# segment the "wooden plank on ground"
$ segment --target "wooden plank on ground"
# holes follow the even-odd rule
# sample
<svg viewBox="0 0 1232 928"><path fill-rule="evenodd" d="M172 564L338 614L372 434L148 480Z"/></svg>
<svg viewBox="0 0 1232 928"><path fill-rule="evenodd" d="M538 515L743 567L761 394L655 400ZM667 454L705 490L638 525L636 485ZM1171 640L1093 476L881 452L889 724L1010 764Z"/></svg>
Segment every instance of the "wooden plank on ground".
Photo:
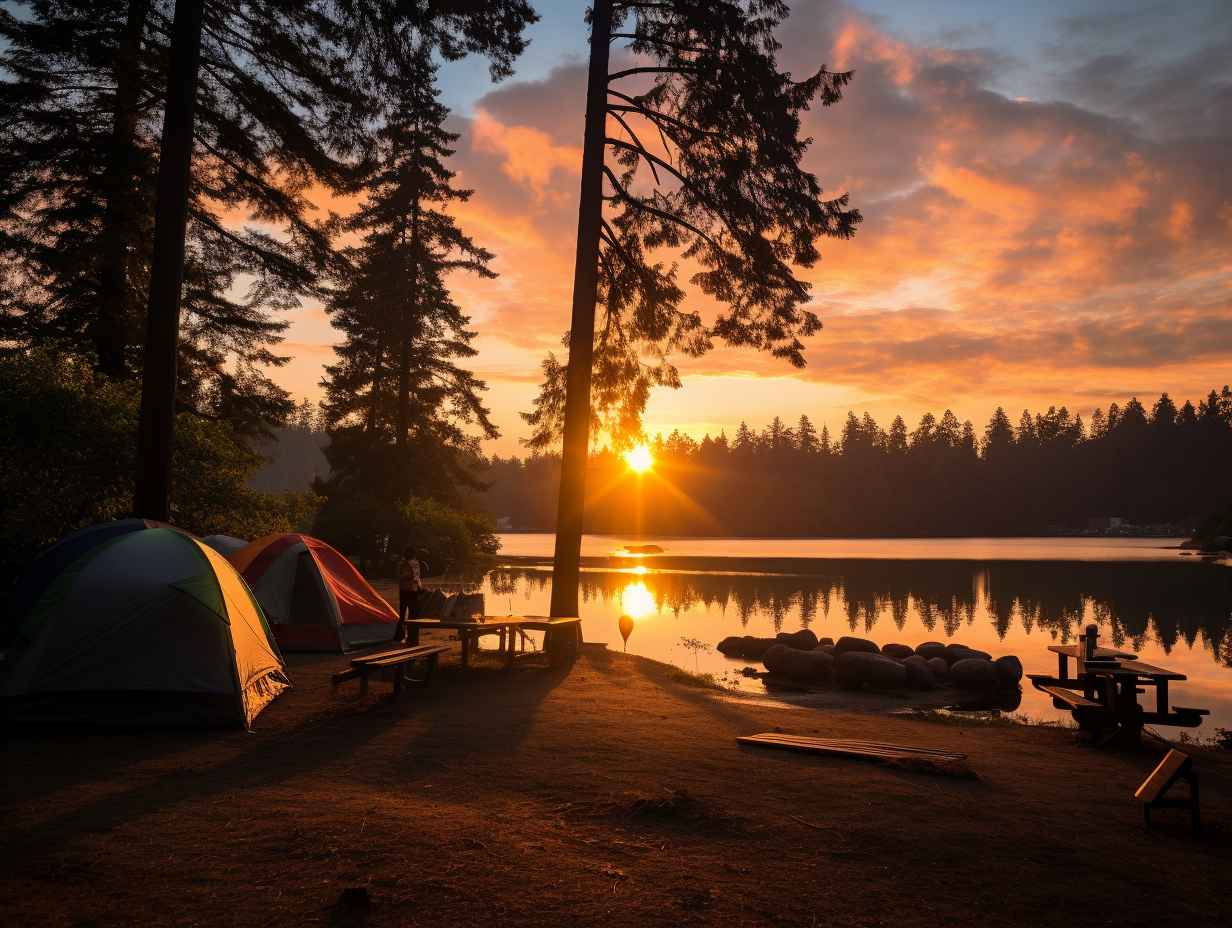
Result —
<svg viewBox="0 0 1232 928"><path fill-rule="evenodd" d="M737 743L805 752L883 760L912 761L930 763L956 763L965 760L966 754L913 748L906 746L868 742L798 736L767 732L749 736L738 736Z"/></svg>
<svg viewBox="0 0 1232 928"><path fill-rule="evenodd" d="M832 739L803 736L775 732L771 733L775 738L794 740L809 744L830 744L842 746L860 746L897 752L908 752L918 754L934 755L949 759L965 759L967 754L950 752L933 749L854 739Z"/></svg>

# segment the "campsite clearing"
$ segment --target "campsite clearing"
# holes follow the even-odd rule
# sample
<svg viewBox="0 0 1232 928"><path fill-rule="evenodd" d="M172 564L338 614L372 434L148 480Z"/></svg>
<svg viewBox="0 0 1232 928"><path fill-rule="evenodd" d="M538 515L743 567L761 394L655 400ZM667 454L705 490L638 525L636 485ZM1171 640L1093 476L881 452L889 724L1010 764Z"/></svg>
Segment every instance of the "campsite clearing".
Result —
<svg viewBox="0 0 1232 928"><path fill-rule="evenodd" d="M377 688L366 700L349 691L330 696L329 675L347 665L340 655L290 655L291 689L260 715L255 732L56 734L16 737L6 747L1 905L12 924L387 925L669 925L686 924L870 926L1003 925L1073 926L1071 899L1108 924L1214 926L1232 921L1226 878L1232 855L1232 756L1209 750L1193 751L1202 773L1204 835L1193 839L1183 816L1161 813L1148 833L1132 794L1164 751L1108 753L1077 745L1072 730L917 720L841 709L806 710L729 697L670 667L618 653L586 650L570 670L520 663L509 673L488 655L463 674L455 644L432 686L396 703ZM951 779L840 758L740 748L735 736L761 731L895 743L966 754L977 779ZM343 891L362 888L371 902L362 912L342 907Z"/></svg>

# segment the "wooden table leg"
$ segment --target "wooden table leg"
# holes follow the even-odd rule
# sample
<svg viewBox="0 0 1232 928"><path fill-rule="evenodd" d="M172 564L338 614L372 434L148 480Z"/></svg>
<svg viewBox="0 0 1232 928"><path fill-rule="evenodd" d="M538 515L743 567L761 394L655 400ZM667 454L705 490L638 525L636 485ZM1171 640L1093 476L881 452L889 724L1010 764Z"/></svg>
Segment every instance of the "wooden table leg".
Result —
<svg viewBox="0 0 1232 928"><path fill-rule="evenodd" d="M1058 653L1057 657L1058 661L1058 678L1063 681L1068 680L1068 656L1062 653Z"/></svg>
<svg viewBox="0 0 1232 928"><path fill-rule="evenodd" d="M1169 694L1168 691L1168 680L1159 678L1156 682L1157 696L1156 700L1157 708L1157 712L1162 715L1166 715L1168 711Z"/></svg>
<svg viewBox="0 0 1232 928"><path fill-rule="evenodd" d="M470 647L470 637L464 630L459 630L459 636L461 640L461 663L463 668L469 667Z"/></svg>

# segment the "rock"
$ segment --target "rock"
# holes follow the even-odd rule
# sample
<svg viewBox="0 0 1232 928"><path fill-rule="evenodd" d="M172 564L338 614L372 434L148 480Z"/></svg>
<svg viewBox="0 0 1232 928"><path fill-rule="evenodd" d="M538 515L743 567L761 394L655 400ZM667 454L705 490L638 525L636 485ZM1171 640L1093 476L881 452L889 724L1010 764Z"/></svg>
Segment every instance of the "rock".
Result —
<svg viewBox="0 0 1232 928"><path fill-rule="evenodd" d="M920 655L913 654L903 659L903 665L906 672L906 683L909 688L921 690L933 690L936 685L936 679L929 661Z"/></svg>
<svg viewBox="0 0 1232 928"><path fill-rule="evenodd" d="M996 667L991 660L979 658L963 658L951 665L949 669L950 682L961 689L981 691L990 691L998 688L999 677Z"/></svg>
<svg viewBox="0 0 1232 928"><path fill-rule="evenodd" d="M844 636L839 638L835 646L835 653L839 655L850 652L859 652L879 654L880 652L878 645L870 640L851 636Z"/></svg>
<svg viewBox="0 0 1232 928"><path fill-rule="evenodd" d="M814 650L835 656L835 646L832 641L827 640L823 640Z"/></svg>
<svg viewBox="0 0 1232 928"><path fill-rule="evenodd" d="M777 641L788 646L799 650L808 651L814 650L819 642L812 630L802 629L794 633L779 633L776 637Z"/></svg>
<svg viewBox="0 0 1232 928"><path fill-rule="evenodd" d="M976 658L991 661L991 655L986 652L973 649L961 644L951 644L946 646L944 656L948 663L952 665L959 660Z"/></svg>
<svg viewBox="0 0 1232 928"><path fill-rule="evenodd" d="M828 645L832 647L834 646L834 640L830 637L826 636L819 639L818 645Z"/></svg>
<svg viewBox="0 0 1232 928"><path fill-rule="evenodd" d="M915 654L914 649L907 645L896 643L889 643L881 647L881 653L898 660L903 660Z"/></svg>
<svg viewBox="0 0 1232 928"><path fill-rule="evenodd" d="M943 657L939 656L927 659L929 666L933 673L936 680L941 681L948 679L949 673L949 665Z"/></svg>
<svg viewBox="0 0 1232 928"><path fill-rule="evenodd" d="M905 686L907 672L904 666L893 659L880 654L864 651L848 651L839 654L834 664L836 680L845 688L857 689L864 686L873 689L897 689Z"/></svg>
<svg viewBox="0 0 1232 928"><path fill-rule="evenodd" d="M915 653L927 659L940 658L944 658L946 650L946 645L940 642L930 641L921 644L916 647Z"/></svg>
<svg viewBox="0 0 1232 928"><path fill-rule="evenodd" d="M716 649L727 657L740 658L748 660L757 660L762 658L769 647L776 643L775 639L750 636L730 636L719 642Z"/></svg>
<svg viewBox="0 0 1232 928"><path fill-rule="evenodd" d="M767 649L764 654L762 660L763 664L768 671L772 673L777 673L781 672L784 665L784 655L794 650L781 643L776 642Z"/></svg>
<svg viewBox="0 0 1232 928"><path fill-rule="evenodd" d="M1002 686L1007 687L1017 686L1023 677L1023 667L1019 658L1011 655L998 658L994 663Z"/></svg>
<svg viewBox="0 0 1232 928"><path fill-rule="evenodd" d="M779 668L775 672L798 682L821 683L831 680L834 660L829 654L819 651L803 651L787 647L784 654L775 661Z"/></svg>
<svg viewBox="0 0 1232 928"><path fill-rule="evenodd" d="M755 678L760 676L760 672L755 668L750 666L745 666L741 671L742 676L749 678Z"/></svg>

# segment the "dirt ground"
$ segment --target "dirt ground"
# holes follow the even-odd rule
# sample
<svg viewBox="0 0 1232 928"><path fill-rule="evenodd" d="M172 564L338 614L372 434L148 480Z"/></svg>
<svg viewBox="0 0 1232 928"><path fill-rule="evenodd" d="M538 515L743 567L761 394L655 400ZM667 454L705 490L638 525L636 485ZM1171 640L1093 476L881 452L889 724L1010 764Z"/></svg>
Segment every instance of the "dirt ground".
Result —
<svg viewBox="0 0 1232 928"><path fill-rule="evenodd" d="M793 708L721 696L663 665L616 653L587 653L569 670L528 663L505 674L490 657L465 672L451 658L428 690L412 690L395 704L381 682L361 701L354 683L331 696L328 675L346 664L342 656L291 656L294 688L258 717L255 732L15 735L5 745L0 911L8 925L726 925L927 926L1232 925L1232 756L1198 750L1206 833L1196 840L1179 824L1147 832L1131 793L1163 752L1157 743L1138 753L1107 753L1077 744L1072 732L1057 729L908 719L851 710ZM966 752L975 779L737 746L736 735L772 730L875 740Z"/></svg>

